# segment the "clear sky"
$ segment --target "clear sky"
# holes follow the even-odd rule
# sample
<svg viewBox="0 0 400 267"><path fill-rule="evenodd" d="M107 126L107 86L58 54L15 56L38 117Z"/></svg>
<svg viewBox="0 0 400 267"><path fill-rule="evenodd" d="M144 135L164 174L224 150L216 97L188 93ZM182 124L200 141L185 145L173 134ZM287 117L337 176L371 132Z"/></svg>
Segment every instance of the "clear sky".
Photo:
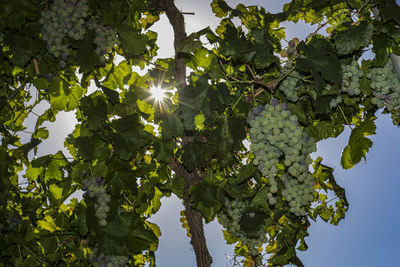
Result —
<svg viewBox="0 0 400 267"><path fill-rule="evenodd" d="M388 115L380 115L377 121L377 134L371 138L375 144L367 155L367 164L361 163L351 170L343 171L340 165L340 154L348 140L349 134L348 128L338 139L319 142L317 154L324 158L323 163L335 167L335 176L339 184L345 188L350 207L345 220L340 223L338 227L330 225L322 221L313 222L310 229L310 236L306 240L310 248L305 252L298 252L306 267L396 267L400 266L398 255L400 251L400 212L398 194L400 187L400 173L398 169L400 145L400 129L393 126ZM156 262L158 267L185 266L196 266L194 253L190 245L190 241L179 221L179 213L183 208L178 199L172 197L163 199L163 204L159 212L150 220L160 225L162 232L159 249L156 254ZM210 0L176 0L176 4L182 11L195 12L196 16L186 16L186 26L188 33L210 26L213 30L219 21L213 16L209 6ZM62 148L65 137L71 132L76 122L72 113L61 112L57 117L57 123L47 123L50 133L50 138L40 145L38 156L56 152ZM226 256L233 255L233 247L225 244L222 235L221 228L215 221L205 226L207 243L216 267L230 266L229 261ZM154 28L159 34L160 57L173 56L173 33L164 15ZM257 4L263 6L272 13L280 11L283 4L288 1L268 0L255 0L239 1L227 0L231 6L243 1L247 5ZM311 28L302 24L285 23L288 39L295 37L303 38L316 27Z"/></svg>

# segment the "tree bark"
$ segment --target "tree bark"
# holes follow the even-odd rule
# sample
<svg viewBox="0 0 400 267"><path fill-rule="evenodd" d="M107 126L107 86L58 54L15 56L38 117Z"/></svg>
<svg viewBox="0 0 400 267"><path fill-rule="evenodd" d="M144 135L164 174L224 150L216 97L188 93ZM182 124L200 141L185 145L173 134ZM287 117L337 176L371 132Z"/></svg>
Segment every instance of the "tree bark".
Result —
<svg viewBox="0 0 400 267"><path fill-rule="evenodd" d="M207 267L211 266L212 260L208 250L204 233L203 219L201 213L191 207L189 189L203 179L203 174L196 169L192 173L188 172L185 168L174 159L172 159L169 165L174 172L179 175L184 177L185 181L185 189L184 204L191 235L191 244L193 247L196 257L197 266L202 267ZM185 29L184 17L174 4L174 0L159 0L157 4L164 11L168 18L170 23L173 27L174 35L175 63L175 77L178 90L183 90L186 85L186 66L184 60L179 56L178 48L181 41L187 37ZM193 136L184 135L183 140L183 146L188 142L193 142Z"/></svg>

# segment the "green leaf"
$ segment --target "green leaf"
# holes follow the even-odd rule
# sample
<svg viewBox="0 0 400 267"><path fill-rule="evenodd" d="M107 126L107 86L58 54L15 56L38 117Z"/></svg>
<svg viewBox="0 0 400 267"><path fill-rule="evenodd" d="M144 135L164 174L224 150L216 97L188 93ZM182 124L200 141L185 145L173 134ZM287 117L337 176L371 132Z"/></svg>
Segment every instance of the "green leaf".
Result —
<svg viewBox="0 0 400 267"><path fill-rule="evenodd" d="M389 45L391 41L389 37L386 34L380 33L374 36L372 41L373 45L372 49L373 53L374 51L375 57L374 61L376 62L376 66L383 66L387 61L389 53L388 51Z"/></svg>
<svg viewBox="0 0 400 267"><path fill-rule="evenodd" d="M339 135L344 129L344 126L340 124L335 126L333 121L320 121L318 122L314 122L313 125L309 125L306 129L307 133L317 141L329 138L330 137L335 137Z"/></svg>
<svg viewBox="0 0 400 267"><path fill-rule="evenodd" d="M77 59L77 63L80 67L79 71L82 73L83 72L90 72L96 65L100 63L100 59L99 57L95 52L96 46L93 41L95 34L93 30L89 30L85 36L86 37L82 40L78 41L72 41L71 44L75 49L76 47L78 52Z"/></svg>
<svg viewBox="0 0 400 267"><path fill-rule="evenodd" d="M211 4L212 10L215 15L220 18L226 17L232 10L233 9L229 7L224 0L213 0Z"/></svg>
<svg viewBox="0 0 400 267"><path fill-rule="evenodd" d="M300 241L300 243L298 247L296 248L301 251L306 251L308 248L308 246L305 241L304 238L301 238Z"/></svg>
<svg viewBox="0 0 400 267"><path fill-rule="evenodd" d="M33 136L34 138L41 139L47 139L49 135L49 131L45 128L43 127L41 127L36 130L34 135Z"/></svg>
<svg viewBox="0 0 400 267"><path fill-rule="evenodd" d="M269 218L268 214L262 213L256 213L252 216L251 217L249 213L244 213L240 220L240 227L242 231L246 234L248 238L255 239L259 238L260 236L259 231L263 226L267 227L272 224L272 218Z"/></svg>
<svg viewBox="0 0 400 267"><path fill-rule="evenodd" d="M78 232L82 237L86 236L88 232L88 228L86 218L86 212L84 208L83 209L82 205L81 203L78 209L76 214L78 222L77 221L78 227L77 225Z"/></svg>
<svg viewBox="0 0 400 267"><path fill-rule="evenodd" d="M82 98L81 104L81 108L85 115L87 116L88 124L91 129L95 129L99 127L101 123L105 121L107 118L107 104L102 96L96 95L98 96L90 97L86 97Z"/></svg>
<svg viewBox="0 0 400 267"><path fill-rule="evenodd" d="M103 85L101 88L104 93L107 97L110 102L114 104L119 103L119 93L116 91L112 90L107 87Z"/></svg>
<svg viewBox="0 0 400 267"><path fill-rule="evenodd" d="M378 4L380 16L383 20L384 22L395 21L399 26L400 24L400 20L399 16L400 12L400 7L397 2L396 0L379 0L375 2L379 3Z"/></svg>
<svg viewBox="0 0 400 267"><path fill-rule="evenodd" d="M210 145L206 143L193 142L188 144L183 148L183 150L182 161L184 166L186 167L188 171L193 171L194 168L199 167L205 167L211 159L211 156L213 151L213 147Z"/></svg>
<svg viewBox="0 0 400 267"><path fill-rule="evenodd" d="M356 164L361 161L362 158L366 159L365 158L366 153L368 152L373 143L371 140L365 137L366 136L375 134L376 126L373 120L367 120L369 121L364 121L360 123L357 127L352 130L348 144L344 149L342 153L341 164L344 169L351 169Z"/></svg>
<svg viewBox="0 0 400 267"><path fill-rule="evenodd" d="M40 243L44 250L45 255L46 254L50 254L54 252L57 248L58 242L57 243L57 238L54 236L50 237L48 237L42 238L40 239Z"/></svg>
<svg viewBox="0 0 400 267"><path fill-rule="evenodd" d="M160 209L161 205L161 198L164 196L162 192L156 187L154 187L154 196L152 200L151 199L149 206L148 204L148 208L145 212L145 215L151 216L149 215L154 214Z"/></svg>
<svg viewBox="0 0 400 267"><path fill-rule="evenodd" d="M346 30L338 32L334 39L336 48L339 55L345 55L350 54L364 47L368 47L371 42L372 36L374 29L373 25L363 20L360 25L349 28Z"/></svg>
<svg viewBox="0 0 400 267"><path fill-rule="evenodd" d="M117 31L121 41L121 46L124 52L124 56L128 58L133 56L142 54L146 49L146 42L149 38L145 35L138 34L134 29L134 28L126 24L122 24L117 27Z"/></svg>
<svg viewBox="0 0 400 267"><path fill-rule="evenodd" d="M331 110L329 104L331 100L337 97L337 95L322 95L318 96L315 102L315 113L318 114L327 114L331 112Z"/></svg>
<svg viewBox="0 0 400 267"><path fill-rule="evenodd" d="M341 84L342 80L342 72L340 63L338 57L334 51L333 47L329 41L324 38L316 36L312 38L310 42L306 45L303 41L298 45L298 49L302 52L303 56L296 59L296 65L299 70L304 72L308 72L312 73L315 79L319 79L317 76L321 74L323 79L337 84Z"/></svg>
<svg viewBox="0 0 400 267"><path fill-rule="evenodd" d="M268 198L267 196L269 192L269 189L265 186L261 188L254 197L251 203L257 207L261 207L265 209L269 209Z"/></svg>
<svg viewBox="0 0 400 267"><path fill-rule="evenodd" d="M252 177L254 173L257 169L254 165L245 165L240 169L236 179L236 183L240 184L241 183L245 182L247 180L251 177Z"/></svg>
<svg viewBox="0 0 400 267"><path fill-rule="evenodd" d="M20 149L22 150L24 155L25 155L26 158L28 154L32 149L33 149L37 147L42 141L43 140L32 138L30 142L22 146L21 147Z"/></svg>
<svg viewBox="0 0 400 267"><path fill-rule="evenodd" d="M360 81L360 89L362 93L366 96L368 96L372 94L373 92L372 88L371 90L370 82L371 84L370 80L365 77L363 77Z"/></svg>
<svg viewBox="0 0 400 267"><path fill-rule="evenodd" d="M166 114L163 116L163 120L161 123L161 129L162 133L166 138L179 137L183 135L184 131L183 125L175 113L171 113L173 114Z"/></svg>
<svg viewBox="0 0 400 267"><path fill-rule="evenodd" d="M194 207L202 213L204 218L207 223L211 221L215 218L217 212L222 206L219 200L217 187L208 186L208 185L204 183L199 183L194 186L190 189L191 202Z"/></svg>

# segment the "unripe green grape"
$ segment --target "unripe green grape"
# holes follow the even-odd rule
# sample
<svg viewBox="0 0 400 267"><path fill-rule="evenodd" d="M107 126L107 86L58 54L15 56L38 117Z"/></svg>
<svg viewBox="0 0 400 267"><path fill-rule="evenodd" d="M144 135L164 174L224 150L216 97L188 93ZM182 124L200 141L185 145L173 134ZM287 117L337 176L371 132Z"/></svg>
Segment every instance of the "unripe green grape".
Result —
<svg viewBox="0 0 400 267"><path fill-rule="evenodd" d="M367 76L367 78L371 79L371 89L373 89L373 98L371 99L371 103L379 108L386 108L391 114L394 125L398 125L400 121L400 82L398 77L395 71L391 60L389 59L383 68L375 68L371 69Z"/></svg>

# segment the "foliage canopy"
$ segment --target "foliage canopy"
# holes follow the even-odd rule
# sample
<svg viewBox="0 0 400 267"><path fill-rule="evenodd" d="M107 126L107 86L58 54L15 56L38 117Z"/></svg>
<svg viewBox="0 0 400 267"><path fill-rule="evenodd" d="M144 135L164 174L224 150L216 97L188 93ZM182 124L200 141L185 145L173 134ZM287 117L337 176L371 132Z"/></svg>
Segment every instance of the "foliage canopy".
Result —
<svg viewBox="0 0 400 267"><path fill-rule="evenodd" d="M335 181L332 168L323 164L322 158L317 158L312 164L312 177L315 181L314 200L304 207L306 216L297 216L291 212L288 202L282 194L285 184L278 182L275 204L268 204L272 178L262 174L254 164L255 154L244 143L250 141L249 115L257 107L278 100L295 116L301 129L317 142L341 134L346 126L353 130L341 157L342 168L349 169L362 160L372 145L368 136L375 133L375 114L380 107L391 114L395 125L400 123L399 107L378 106L373 100L376 94L372 80L366 75L374 68L381 68L391 60L390 54L400 55L400 8L394 0L294 0L284 6L282 12L273 15L261 7L240 4L233 8L222 0L212 0L211 9L221 22L214 32L209 27L186 37L182 17L171 0L87 0L88 12L81 25L86 28L82 37L64 36L60 42L69 48L62 60L49 50L40 20L53 4L61 1L73 6L77 0L17 0L0 2L0 122L1 141L0 148L0 266L84 266L108 263L100 257L124 256L131 266L155 265L155 254L161 230L147 219L160 209L162 197L174 194L183 200L185 207L181 221L191 237L199 266L209 266L212 261L206 246L203 230L203 219L207 224L228 211L226 202L237 200L247 207L239 220L240 233L249 238L257 238L260 229L265 229L266 249L254 250L235 233L224 231L223 236L229 244L235 244L235 254L243 258L243 266L292 264L303 266L295 251L308 249L305 240L310 221L319 217L335 226L343 219L348 208L345 192ZM70 156L61 152L40 157L35 156L39 144L50 135L43 123L55 121L57 113L73 110L79 123L65 141ZM175 58L157 58L157 33L151 29L163 13L168 16L175 31ZM74 198L67 202L72 193L85 189L84 180L101 176L100 187L104 188L109 200L105 226L99 223L98 200L86 192L81 202ZM279 23L301 20L319 27L304 40L285 40L285 30ZM342 66L360 61L359 95L344 92L345 73ZM88 26L91 19L100 27L106 27L118 38L107 51L99 54L96 29ZM42 101L49 102L48 108L38 115L36 124L28 142L20 140L25 129L24 122ZM296 100L291 99L280 89L286 79L296 78ZM166 89L165 98L159 102L154 101L150 92L152 85ZM279 176L288 171L281 157L277 166ZM376 56L370 60L359 60L368 49ZM134 72L137 68L148 70L144 76ZM98 89L89 94L89 86L94 86ZM338 197L333 203L327 196ZM185 67L191 70L186 76Z"/></svg>

